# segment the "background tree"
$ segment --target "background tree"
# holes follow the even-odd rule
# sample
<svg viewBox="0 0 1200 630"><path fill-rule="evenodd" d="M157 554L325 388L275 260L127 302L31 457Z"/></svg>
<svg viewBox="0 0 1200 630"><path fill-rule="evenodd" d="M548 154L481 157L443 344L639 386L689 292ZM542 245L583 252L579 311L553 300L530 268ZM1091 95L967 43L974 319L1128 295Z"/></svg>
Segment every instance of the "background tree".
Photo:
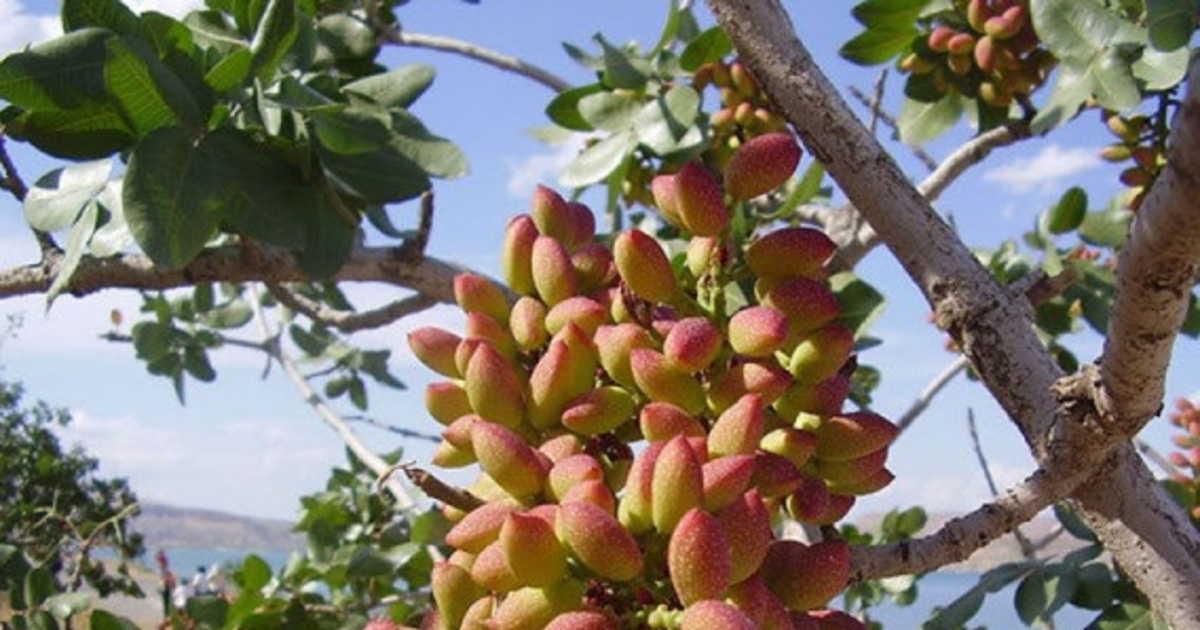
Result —
<svg viewBox="0 0 1200 630"><path fill-rule="evenodd" d="M405 233L392 226L386 205L423 196L435 178L461 175L464 159L454 146L430 133L406 108L430 85L429 68L407 67L385 72L374 62L380 43L445 47L530 76L560 92L547 112L566 129L595 132L594 141L567 169L563 184L580 189L600 183L611 228L643 220L648 179L700 156L720 161L758 124L780 128L786 119L819 165L732 222L737 246L778 224L816 223L839 245L838 269L850 269L878 244L889 248L930 303L937 321L1025 438L1039 466L1026 481L928 537L854 549L850 561L854 581L923 572L959 559L1055 503L1067 499L1162 619L1180 629L1200 622L1200 538L1186 514L1155 481L1129 441L1161 409L1171 345L1188 319L1197 258L1194 217L1195 95L1184 81L1196 11L1190 3L1035 0L1028 2L867 1L853 11L866 30L843 50L862 64L898 60L908 101L897 123L904 138L919 143L970 114L981 133L915 187L821 74L778 3L709 2L721 29L701 29L690 3L672 4L660 41L647 50L597 39L598 53L569 49L595 80L575 88L525 63L399 30L393 2L209 2L210 9L178 20L154 13L135 15L117 2L63 2L64 36L0 62L0 91L8 133L54 156L83 161L120 154L128 163L117 187L107 159L55 170L27 190L8 161L4 186L23 199L43 260L0 274L0 297L32 293L86 295L105 287L191 291L146 295L146 313L129 338L151 372L170 377L182 399L185 379L213 380L209 351L235 344L267 352L368 468L386 476L390 466L365 448L325 398L346 397L356 408L368 407L367 382L398 386L386 368L387 352L355 349L341 334L390 322L438 302L455 302L454 266L423 253L434 208L425 194L418 229ZM1136 216L1119 207L1093 212L1071 191L1027 239L1037 257L1002 250L980 262L930 205L946 187L995 148L1054 128L1094 108L1102 111L1119 140L1111 157L1135 160L1126 179ZM735 49L756 89L727 84L720 97L727 113L702 111L703 67L713 68ZM400 300L356 313L336 284L347 281L381 282L413 291ZM1081 318L1108 338L1098 364L1081 367L1060 338ZM826 171L851 204L832 208L820 188ZM870 405L871 370L856 369L855 402ZM300 353L327 366L317 377L301 375L290 355ZM862 301L863 323L871 319L873 289L847 280ZM395 246L365 245L358 230L369 223L372 235L396 238ZM1075 233L1089 249L1066 248L1053 237ZM1157 106L1152 117L1133 114L1145 100ZM252 324L260 329L255 340L234 336ZM668 241L680 235L666 227L657 236Z"/></svg>

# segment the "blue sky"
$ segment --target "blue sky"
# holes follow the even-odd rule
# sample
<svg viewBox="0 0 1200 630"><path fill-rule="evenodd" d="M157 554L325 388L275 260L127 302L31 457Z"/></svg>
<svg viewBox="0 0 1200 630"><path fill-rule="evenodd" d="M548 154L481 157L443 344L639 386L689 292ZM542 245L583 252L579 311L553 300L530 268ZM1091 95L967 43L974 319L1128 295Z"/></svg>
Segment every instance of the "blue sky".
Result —
<svg viewBox="0 0 1200 630"><path fill-rule="evenodd" d="M1 377L25 382L30 396L71 408L78 418L65 439L78 442L101 459L105 474L127 476L144 499L264 516L293 517L299 496L321 489L330 467L343 463L342 445L302 402L277 368L264 380L262 357L232 348L215 357L220 376L214 385L189 384L187 407L178 405L167 381L148 376L129 348L100 341L113 307L132 315L139 305L136 295L111 290L82 300L62 297L48 314L38 296L0 302L0 315L22 314L24 327L0 349ZM438 183L436 218L429 253L496 274L502 227L510 215L524 211L534 183L553 182L565 153L532 140L527 130L547 124L542 110L550 95L544 87L454 56L409 49L389 49L383 59L392 66L423 61L437 66L438 79L414 109L434 131L459 143L471 161L471 174L459 180ZM1000 151L946 193L938 209L952 212L964 238L971 246L987 247L1024 232L1067 185L1082 185L1092 193L1093 208L1118 189L1115 169L1094 157L1108 138L1091 116L1050 137ZM638 0L595 2L524 0L519 11L498 0L471 5L452 0L415 0L399 12L406 30L461 38L537 63L573 82L588 82L590 77L561 51L564 40L587 48L593 33L602 32L613 41L653 42L667 3ZM973 408L994 473L1002 483L1011 483L1033 470L1020 438L980 386L960 378L893 448L889 464L899 477L888 490L863 502L862 510L873 511L921 503L935 509L970 509L988 496L966 433L966 409ZM927 304L885 251L877 250L858 271L888 294L890 303L875 332L886 344L863 355L862 361L883 368L884 381L875 399L878 411L899 416L926 384L953 359L926 318ZM420 394L431 375L412 358L404 342L405 331L424 325L455 326L462 319L449 308L437 308L361 338L363 345L392 348L394 372L411 387L405 392L372 391L372 413L385 420L433 433L439 427L425 417ZM788 3L799 32L838 86L870 89L877 70L858 68L836 57L837 47L856 32L845 2ZM0 52L55 34L57 19L44 13L53 3L0 0ZM0 198L0 266L32 262L37 255L23 225L19 205L7 196ZM1169 383L1168 400L1195 390L1195 343L1184 341ZM12 143L9 148L25 179L32 181L54 164ZM393 290L351 286L351 295L363 305L394 299ZM143 0L129 5L177 14L201 2ZM926 148L940 159L971 134L961 128ZM391 435L357 425L366 442L384 451L399 444ZM902 145L885 142L918 181L925 173ZM1098 356L1100 339L1082 335L1073 345L1082 360ZM419 442L403 443L411 459L427 461L432 448ZM1156 422L1145 435L1153 444L1167 445L1165 422ZM392 211L400 223L411 224L416 208L410 203ZM898 105L899 86L893 84L888 103Z"/></svg>

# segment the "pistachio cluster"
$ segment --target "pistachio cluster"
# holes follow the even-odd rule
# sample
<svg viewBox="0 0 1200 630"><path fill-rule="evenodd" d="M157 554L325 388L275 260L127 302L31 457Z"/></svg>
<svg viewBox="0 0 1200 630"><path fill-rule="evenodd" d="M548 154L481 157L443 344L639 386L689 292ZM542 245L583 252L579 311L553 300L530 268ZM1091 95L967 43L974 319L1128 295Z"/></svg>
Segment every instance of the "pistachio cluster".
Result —
<svg viewBox="0 0 1200 630"><path fill-rule="evenodd" d="M729 240L730 206L781 186L798 166L800 151L788 133L755 136L732 154L721 177L695 162L651 182L659 213L691 236L685 265L677 270L658 241L638 229L623 231L608 248L595 237L592 213L545 187L537 189L529 214L516 217L507 226L502 257L506 282L518 297L510 304L503 289L476 275L461 275L454 293L467 318L465 335L430 327L413 331L408 341L419 360L448 379L427 388L427 407L445 429L434 463L449 467L477 464L483 473L470 490L487 503L467 513L447 508L455 524L446 539L456 552L435 568L432 580L436 611L427 626L450 628L678 628L689 629L861 627L852 617L825 607L849 579L849 548L839 539L808 544L776 538L771 524L786 515L806 523L831 524L843 517L859 495L877 491L893 479L884 464L897 428L877 413L843 410L854 365L852 332L838 322L839 304L824 277L836 245L823 233L807 227L785 227L755 239L740 253ZM735 268L755 279L755 297L744 307L728 310L719 296Z"/></svg>

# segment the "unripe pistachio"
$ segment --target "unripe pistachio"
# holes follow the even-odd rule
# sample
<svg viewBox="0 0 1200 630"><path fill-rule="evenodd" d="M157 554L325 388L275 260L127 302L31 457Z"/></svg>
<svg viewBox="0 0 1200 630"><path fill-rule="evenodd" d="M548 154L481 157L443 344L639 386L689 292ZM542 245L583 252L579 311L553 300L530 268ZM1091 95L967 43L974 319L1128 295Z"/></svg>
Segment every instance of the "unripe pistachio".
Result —
<svg viewBox="0 0 1200 630"><path fill-rule="evenodd" d="M774 536L771 525L771 516L766 507L759 492L753 489L741 495L715 515L724 530L731 562L730 581L735 584L744 580L758 571Z"/></svg>
<svg viewBox="0 0 1200 630"><path fill-rule="evenodd" d="M854 505L856 501L856 497L848 495L830 493L828 496L828 504L826 510L819 515L813 516L809 522L816 525L832 525L843 519Z"/></svg>
<svg viewBox="0 0 1200 630"><path fill-rule="evenodd" d="M753 241L746 250L746 263L756 275L762 277L788 277L795 276L816 277L836 251L837 246L827 235L816 229L805 227L789 227L773 231Z"/></svg>
<svg viewBox="0 0 1200 630"><path fill-rule="evenodd" d="M789 609L795 611L804 611L822 607L844 589L849 579L849 547L844 541L823 541L810 546L795 540L777 540L772 543L761 569L764 582Z"/></svg>
<svg viewBox="0 0 1200 630"><path fill-rule="evenodd" d="M729 71L730 81L732 85L743 97L750 98L756 96L758 91L757 83L753 77L749 69L741 60L732 62L729 66Z"/></svg>
<svg viewBox="0 0 1200 630"><path fill-rule="evenodd" d="M510 220L506 227L501 256L501 262L506 283L515 292L522 295L531 295L535 291L532 272L532 262L534 241L538 238L538 230L532 218L527 215L520 215Z"/></svg>
<svg viewBox="0 0 1200 630"><path fill-rule="evenodd" d="M462 622L461 630L488 630L487 623L491 616L495 607L496 601L496 597L488 595L475 601L468 609L464 615Z"/></svg>
<svg viewBox="0 0 1200 630"><path fill-rule="evenodd" d="M748 200L776 189L785 183L795 170L800 161L801 151L793 136L785 132L770 132L750 139L737 150L726 165L724 171L724 181L726 189L735 200Z"/></svg>
<svg viewBox="0 0 1200 630"><path fill-rule="evenodd" d="M591 243L595 235L595 216L587 205L577 201L567 202L571 215L573 234L571 251L577 251L579 247Z"/></svg>
<svg viewBox="0 0 1200 630"><path fill-rule="evenodd" d="M454 277L453 286L456 302L465 313L480 312L500 322L507 321L509 314L508 301L502 289L491 280L480 275L472 273L461 273Z"/></svg>
<svg viewBox="0 0 1200 630"><path fill-rule="evenodd" d="M972 50L975 44L975 37L969 33L962 33L960 32L951 37L947 45L948 51L953 55L962 55L969 54Z"/></svg>
<svg viewBox="0 0 1200 630"><path fill-rule="evenodd" d="M444 376L452 378L460 378L461 374L458 369L455 360L455 352L462 339L458 335L436 327L423 327L410 332L408 336L409 346L415 356L427 367Z"/></svg>
<svg viewBox="0 0 1200 630"><path fill-rule="evenodd" d="M731 455L712 459L702 465L704 509L714 513L727 506L746 491L753 476L755 459L753 455Z"/></svg>
<svg viewBox="0 0 1200 630"><path fill-rule="evenodd" d="M671 535L667 551L667 561L670 578L676 594L685 607L702 600L715 599L723 595L730 583L730 558L723 528L716 518L699 508L692 508L683 515Z"/></svg>
<svg viewBox="0 0 1200 630"><path fill-rule="evenodd" d="M731 604L713 599L698 602L687 608L682 617L680 624L680 630L759 630L753 621L743 612Z"/></svg>
<svg viewBox="0 0 1200 630"><path fill-rule="evenodd" d="M567 562L567 554L557 537L552 526L538 517L512 513L507 516L500 529L498 540L503 550L510 570L525 586L547 587L559 582L566 576Z"/></svg>
<svg viewBox="0 0 1200 630"><path fill-rule="evenodd" d="M708 237L694 236L689 242L686 253L685 265L694 277L699 278L709 271L713 264L720 266L723 246L718 237Z"/></svg>
<svg viewBox="0 0 1200 630"><path fill-rule="evenodd" d="M588 243L583 245L571 254L571 260L579 279L579 290L583 293L590 293L611 285L617 276L615 265L611 251L599 243Z"/></svg>
<svg viewBox="0 0 1200 630"><path fill-rule="evenodd" d="M710 455L714 457L737 454L752 454L757 450L762 439L765 419L762 398L756 394L746 394L736 403L721 414L710 430L707 443Z"/></svg>
<svg viewBox="0 0 1200 630"><path fill-rule="evenodd" d="M472 426L471 435L475 454L483 471L512 496L519 499L539 494L543 488L549 468L548 459L523 441L517 434L502 426L487 422L477 422Z"/></svg>
<svg viewBox="0 0 1200 630"><path fill-rule="evenodd" d="M651 190L657 207L661 216L669 223L677 227L684 227L682 216L680 216L677 180L674 174L656 175L651 182Z"/></svg>
<svg viewBox="0 0 1200 630"><path fill-rule="evenodd" d="M796 382L791 384L775 404L776 411L787 421L793 421L801 412L823 416L835 415L840 412L850 391L851 383L849 376L840 372L833 376L817 383Z"/></svg>
<svg viewBox="0 0 1200 630"><path fill-rule="evenodd" d="M653 350L644 348L635 348L630 351L630 364L634 380L638 388L652 400L671 403L694 415L701 413L705 407L705 395L701 384L691 376L672 367L663 354Z"/></svg>
<svg viewBox="0 0 1200 630"><path fill-rule="evenodd" d="M581 610L566 612L559 615L546 626L545 630L620 630L620 626L617 620L611 616L602 612Z"/></svg>
<svg viewBox="0 0 1200 630"><path fill-rule="evenodd" d="M597 506L583 502L573 502L561 506L556 521L556 528L558 536L587 568L604 578L619 581L628 581L642 573L643 559L636 540L612 515Z"/></svg>
<svg viewBox="0 0 1200 630"><path fill-rule="evenodd" d="M836 461L817 459L812 462L812 470L831 484L852 484L866 479L878 473L886 463L889 450L885 447L855 459Z"/></svg>
<svg viewBox="0 0 1200 630"><path fill-rule="evenodd" d="M431 383L426 387L425 398L426 408L434 419L446 427L459 417L472 412L469 400L465 390L459 383L446 381Z"/></svg>
<svg viewBox="0 0 1200 630"><path fill-rule="evenodd" d="M550 334L554 335L561 331L569 323L575 323L589 337L593 336L599 326L605 323L608 318L608 309L594 300L587 297L575 296L563 300L550 309L545 319L545 325Z"/></svg>
<svg viewBox="0 0 1200 630"><path fill-rule="evenodd" d="M643 406L639 413L639 423L641 431L647 441L654 442L668 440L678 435L682 435L690 437L704 437L706 433L705 429L696 418L678 407L669 403L657 402L652 402Z"/></svg>
<svg viewBox="0 0 1200 630"><path fill-rule="evenodd" d="M972 29L981 33L985 31L985 24L989 18L993 17L993 12L989 5L988 0L970 0L967 7L967 16L968 22Z"/></svg>
<svg viewBox="0 0 1200 630"><path fill-rule="evenodd" d="M996 48L996 41L992 36L988 35L980 39L973 52L976 65L984 72L990 74L996 70L998 58Z"/></svg>
<svg viewBox="0 0 1200 630"><path fill-rule="evenodd" d="M751 393L758 394L762 399L764 405L772 404L792 385L792 376L772 361L768 363L750 362L737 364L709 378L708 402L711 409L718 414L722 413L746 394Z"/></svg>
<svg viewBox="0 0 1200 630"><path fill-rule="evenodd" d="M652 237L637 229L630 229L618 235L613 247L615 265L622 280L638 297L649 302L669 302L673 299L676 289L676 280L669 261L660 244Z"/></svg>
<svg viewBox="0 0 1200 630"><path fill-rule="evenodd" d="M1006 9L1003 14L990 18L986 21L984 31L990 36L998 40L1005 40L1014 37L1026 26L1027 16L1025 6L1015 5Z"/></svg>
<svg viewBox="0 0 1200 630"><path fill-rule="evenodd" d="M515 341L509 331L507 326L489 316L479 312L468 313L465 328L465 339L472 339L486 342L507 359L511 361L515 359L518 349Z"/></svg>
<svg viewBox="0 0 1200 630"><path fill-rule="evenodd" d="M550 336L545 323L547 312L545 305L539 300L531 296L523 296L513 305L509 319L509 327L510 333L518 348L524 352L529 352L543 346Z"/></svg>
<svg viewBox="0 0 1200 630"><path fill-rule="evenodd" d="M933 52L944 53L949 52L949 41L959 33L952 28L945 26L938 26L929 34L927 42L928 46Z"/></svg>
<svg viewBox="0 0 1200 630"><path fill-rule="evenodd" d="M601 326L596 330L595 341L598 349L600 362L608 376L625 387L636 387L630 363L630 352L636 348L655 348L654 340L646 330L634 324L624 323L615 325Z"/></svg>
<svg viewBox="0 0 1200 630"><path fill-rule="evenodd" d="M814 621L813 630L869 630L866 624L843 611L834 609L809 610L805 616ZM798 626L795 630L804 630Z"/></svg>
<svg viewBox="0 0 1200 630"><path fill-rule="evenodd" d="M894 479L894 474L885 467L864 478L855 481L837 482L830 482L829 489L833 493L858 496L872 494L881 490L891 483Z"/></svg>
<svg viewBox="0 0 1200 630"><path fill-rule="evenodd" d="M624 487L624 492L618 505L618 516L621 525L634 534L641 534L653 528L652 500L654 470L658 456L668 442L662 441L652 443L636 456L629 470Z"/></svg>
<svg viewBox="0 0 1200 630"><path fill-rule="evenodd" d="M573 502L585 502L599 507L609 514L615 514L616 508L616 499L611 490L604 481L596 480L582 482L572 487L562 498L561 503L565 504Z"/></svg>
<svg viewBox="0 0 1200 630"><path fill-rule="evenodd" d="M594 389L570 401L561 416L563 425L570 430L585 436L594 436L613 431L622 424L633 418L635 411L635 403L631 394L624 388L613 386L607 386Z"/></svg>
<svg viewBox="0 0 1200 630"><path fill-rule="evenodd" d="M732 585L729 591L727 600L746 614L762 630L795 630L791 621L788 611L775 595L767 588L761 577L756 574L739 583Z"/></svg>
<svg viewBox="0 0 1200 630"><path fill-rule="evenodd" d="M552 307L558 303L578 293L579 281L568 251L560 241L550 236L540 236L533 242L531 270L534 287L537 293L548 306Z"/></svg>
<svg viewBox="0 0 1200 630"><path fill-rule="evenodd" d="M718 179L703 166L696 162L689 162L683 166L676 176L678 210L685 226L693 235L704 236L717 236L728 226L730 218L729 211L724 202L724 192Z"/></svg>
<svg viewBox="0 0 1200 630"><path fill-rule="evenodd" d="M591 390L594 385L595 362L586 352L570 345L565 341L555 339L533 369L529 377L530 399L530 422L537 428L553 427L561 421L562 412L573 398Z"/></svg>
<svg viewBox="0 0 1200 630"><path fill-rule="evenodd" d="M763 295L762 305L776 309L787 318L789 333L793 338L815 330L835 320L840 313L841 308L836 296L826 284L799 275L776 283Z"/></svg>
<svg viewBox="0 0 1200 630"><path fill-rule="evenodd" d="M831 324L806 334L795 347L789 360L788 370L798 382L815 383L825 380L834 376L848 360L853 350L853 333L843 326L836 324Z"/></svg>
<svg viewBox="0 0 1200 630"><path fill-rule="evenodd" d="M462 520L449 530L445 538L447 544L457 549L477 555L487 546L498 538L500 528L507 516L518 509L514 503L506 501L494 501L485 504L469 512Z"/></svg>
<svg viewBox="0 0 1200 630"><path fill-rule="evenodd" d="M460 449L443 440L438 446L431 458L432 463L436 466L447 469L465 467L476 463L476 459L472 452Z"/></svg>
<svg viewBox="0 0 1200 630"><path fill-rule="evenodd" d="M477 600L485 596L486 592L472 580L468 571L459 566L446 562L435 562L431 572L431 588L437 608L448 627L458 627L469 607Z"/></svg>
<svg viewBox="0 0 1200 630"><path fill-rule="evenodd" d="M664 534L671 532L687 510L703 505L703 483L702 462L692 447L682 435L667 441L655 460L650 494L652 519L655 529Z"/></svg>
<svg viewBox="0 0 1200 630"><path fill-rule="evenodd" d="M512 572L508 565L506 556L501 545L497 540L483 548L477 556L470 572L473 581L489 591L500 593L506 593L517 590L522 587L521 581Z"/></svg>
<svg viewBox="0 0 1200 630"><path fill-rule="evenodd" d="M486 420L508 427L516 427L524 417L524 404L521 379L512 363L485 341L472 353L464 375L464 384L472 409Z"/></svg>
<svg viewBox="0 0 1200 630"><path fill-rule="evenodd" d="M475 414L467 414L462 416L449 425L441 434L443 439L456 448L470 454L474 458L474 452L471 440L471 430L475 423L484 421L481 417Z"/></svg>
<svg viewBox="0 0 1200 630"><path fill-rule="evenodd" d="M707 368L720 352L724 340L720 330L705 317L689 317L676 322L664 339L663 354L672 366L689 374L699 372Z"/></svg>
<svg viewBox="0 0 1200 630"><path fill-rule="evenodd" d="M811 432L788 426L775 429L763 436L760 446L764 451L771 452L784 457L798 467L803 467L813 455L817 447L817 436Z"/></svg>
<svg viewBox="0 0 1200 630"><path fill-rule="evenodd" d="M751 481L751 485L759 490L763 498L772 499L785 496L793 492L801 485L802 475L798 468L787 459L775 454L759 450L756 454L755 472Z"/></svg>
<svg viewBox="0 0 1200 630"><path fill-rule="evenodd" d="M886 448L895 438L898 432L897 426L885 418L873 412L859 411L830 417L823 420L817 428L816 432L818 439L816 454L821 460L836 461L844 461L857 459Z"/></svg>
<svg viewBox="0 0 1200 630"><path fill-rule="evenodd" d="M824 481L819 478L805 474L799 487L786 497L785 508L792 517L800 522L811 523L820 519L830 510L830 497L828 489Z"/></svg>
<svg viewBox="0 0 1200 630"><path fill-rule="evenodd" d="M543 185L538 185L533 193L530 214L540 234L546 236L550 236L558 240L569 249L575 244L575 222L573 214L566 201L557 191Z"/></svg>
<svg viewBox="0 0 1200 630"><path fill-rule="evenodd" d="M781 310L767 306L751 306L734 314L729 323L729 342L734 351L745 356L758 358L770 356L782 347L788 336L789 331L787 318Z"/></svg>

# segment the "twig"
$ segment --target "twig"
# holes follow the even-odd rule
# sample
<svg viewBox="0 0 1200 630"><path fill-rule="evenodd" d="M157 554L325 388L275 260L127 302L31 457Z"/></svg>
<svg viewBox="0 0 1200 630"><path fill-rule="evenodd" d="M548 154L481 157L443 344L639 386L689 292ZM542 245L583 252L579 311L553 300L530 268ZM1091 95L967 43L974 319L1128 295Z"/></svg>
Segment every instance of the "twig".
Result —
<svg viewBox="0 0 1200 630"><path fill-rule="evenodd" d="M416 439L437 443L442 440L439 436L404 428L367 416L348 416L346 420L361 422L407 438Z"/></svg>
<svg viewBox="0 0 1200 630"><path fill-rule="evenodd" d="M399 467L413 485L417 486L430 497L465 512L470 512L483 505L483 501L468 491L445 483L429 472L410 463Z"/></svg>
<svg viewBox="0 0 1200 630"><path fill-rule="evenodd" d="M960 355L928 383L905 413L897 420L898 431L902 432L910 426L925 410L940 391L969 366L970 362L965 356Z"/></svg>
<svg viewBox="0 0 1200 630"><path fill-rule="evenodd" d="M302 397L313 409L325 424L330 427L357 458L369 469L378 474L382 474L389 469L389 465L381 458L367 447L348 424L316 391L306 379L298 367L283 350L279 344L269 344L267 346ZM396 501L398 509L406 510L414 506L415 502L410 493L399 483L393 479L389 479L384 485ZM269 329L259 300L254 295L255 299L250 300L256 319L265 339L272 339L278 336ZM250 293L258 292L251 286Z"/></svg>
<svg viewBox="0 0 1200 630"><path fill-rule="evenodd" d="M7 190L19 201L23 202L28 192L28 188L21 178L15 165L7 151L5 129L0 125L0 166L3 170L4 174L0 181L0 189Z"/></svg>
<svg viewBox="0 0 1200 630"><path fill-rule="evenodd" d="M882 108L882 100L881 96L882 90L880 83L886 75L882 72L876 84L876 98L872 99L856 86L849 86L848 91L858 102L869 109L872 115L869 127L870 133L875 134L877 121L882 122L892 130L893 139L899 140L899 125L897 119ZM938 164L937 160L921 147L916 145L906 145L912 153L928 170L933 171L937 168Z"/></svg>
<svg viewBox="0 0 1200 630"><path fill-rule="evenodd" d="M500 53L469 42L448 37L404 31L392 26L384 34L384 41L391 44L429 49L457 54L530 79L556 92L563 92L572 88L571 84L545 69L511 56Z"/></svg>
<svg viewBox="0 0 1200 630"><path fill-rule="evenodd" d="M884 92L888 75L888 68L884 67L880 72L874 85L874 93L870 106L872 114L868 127L872 134L876 133L879 120L879 115L882 111Z"/></svg>
<svg viewBox="0 0 1200 630"><path fill-rule="evenodd" d="M309 317L315 321L348 333L370 328L379 328L412 314L423 311L436 305L437 301L426 295L416 294L391 302L381 307L361 312L337 310L293 292L281 284L270 282L264 283L270 293L282 304Z"/></svg>
<svg viewBox="0 0 1200 630"><path fill-rule="evenodd" d="M968 429L974 452L983 474L991 496L995 497L999 496L999 490L992 474L980 440L973 408L968 407L967 413ZM1036 551L1030 540L1023 534L1019 526L1014 528L1012 533L1020 548L1023 557L1029 560L1036 559Z"/></svg>

